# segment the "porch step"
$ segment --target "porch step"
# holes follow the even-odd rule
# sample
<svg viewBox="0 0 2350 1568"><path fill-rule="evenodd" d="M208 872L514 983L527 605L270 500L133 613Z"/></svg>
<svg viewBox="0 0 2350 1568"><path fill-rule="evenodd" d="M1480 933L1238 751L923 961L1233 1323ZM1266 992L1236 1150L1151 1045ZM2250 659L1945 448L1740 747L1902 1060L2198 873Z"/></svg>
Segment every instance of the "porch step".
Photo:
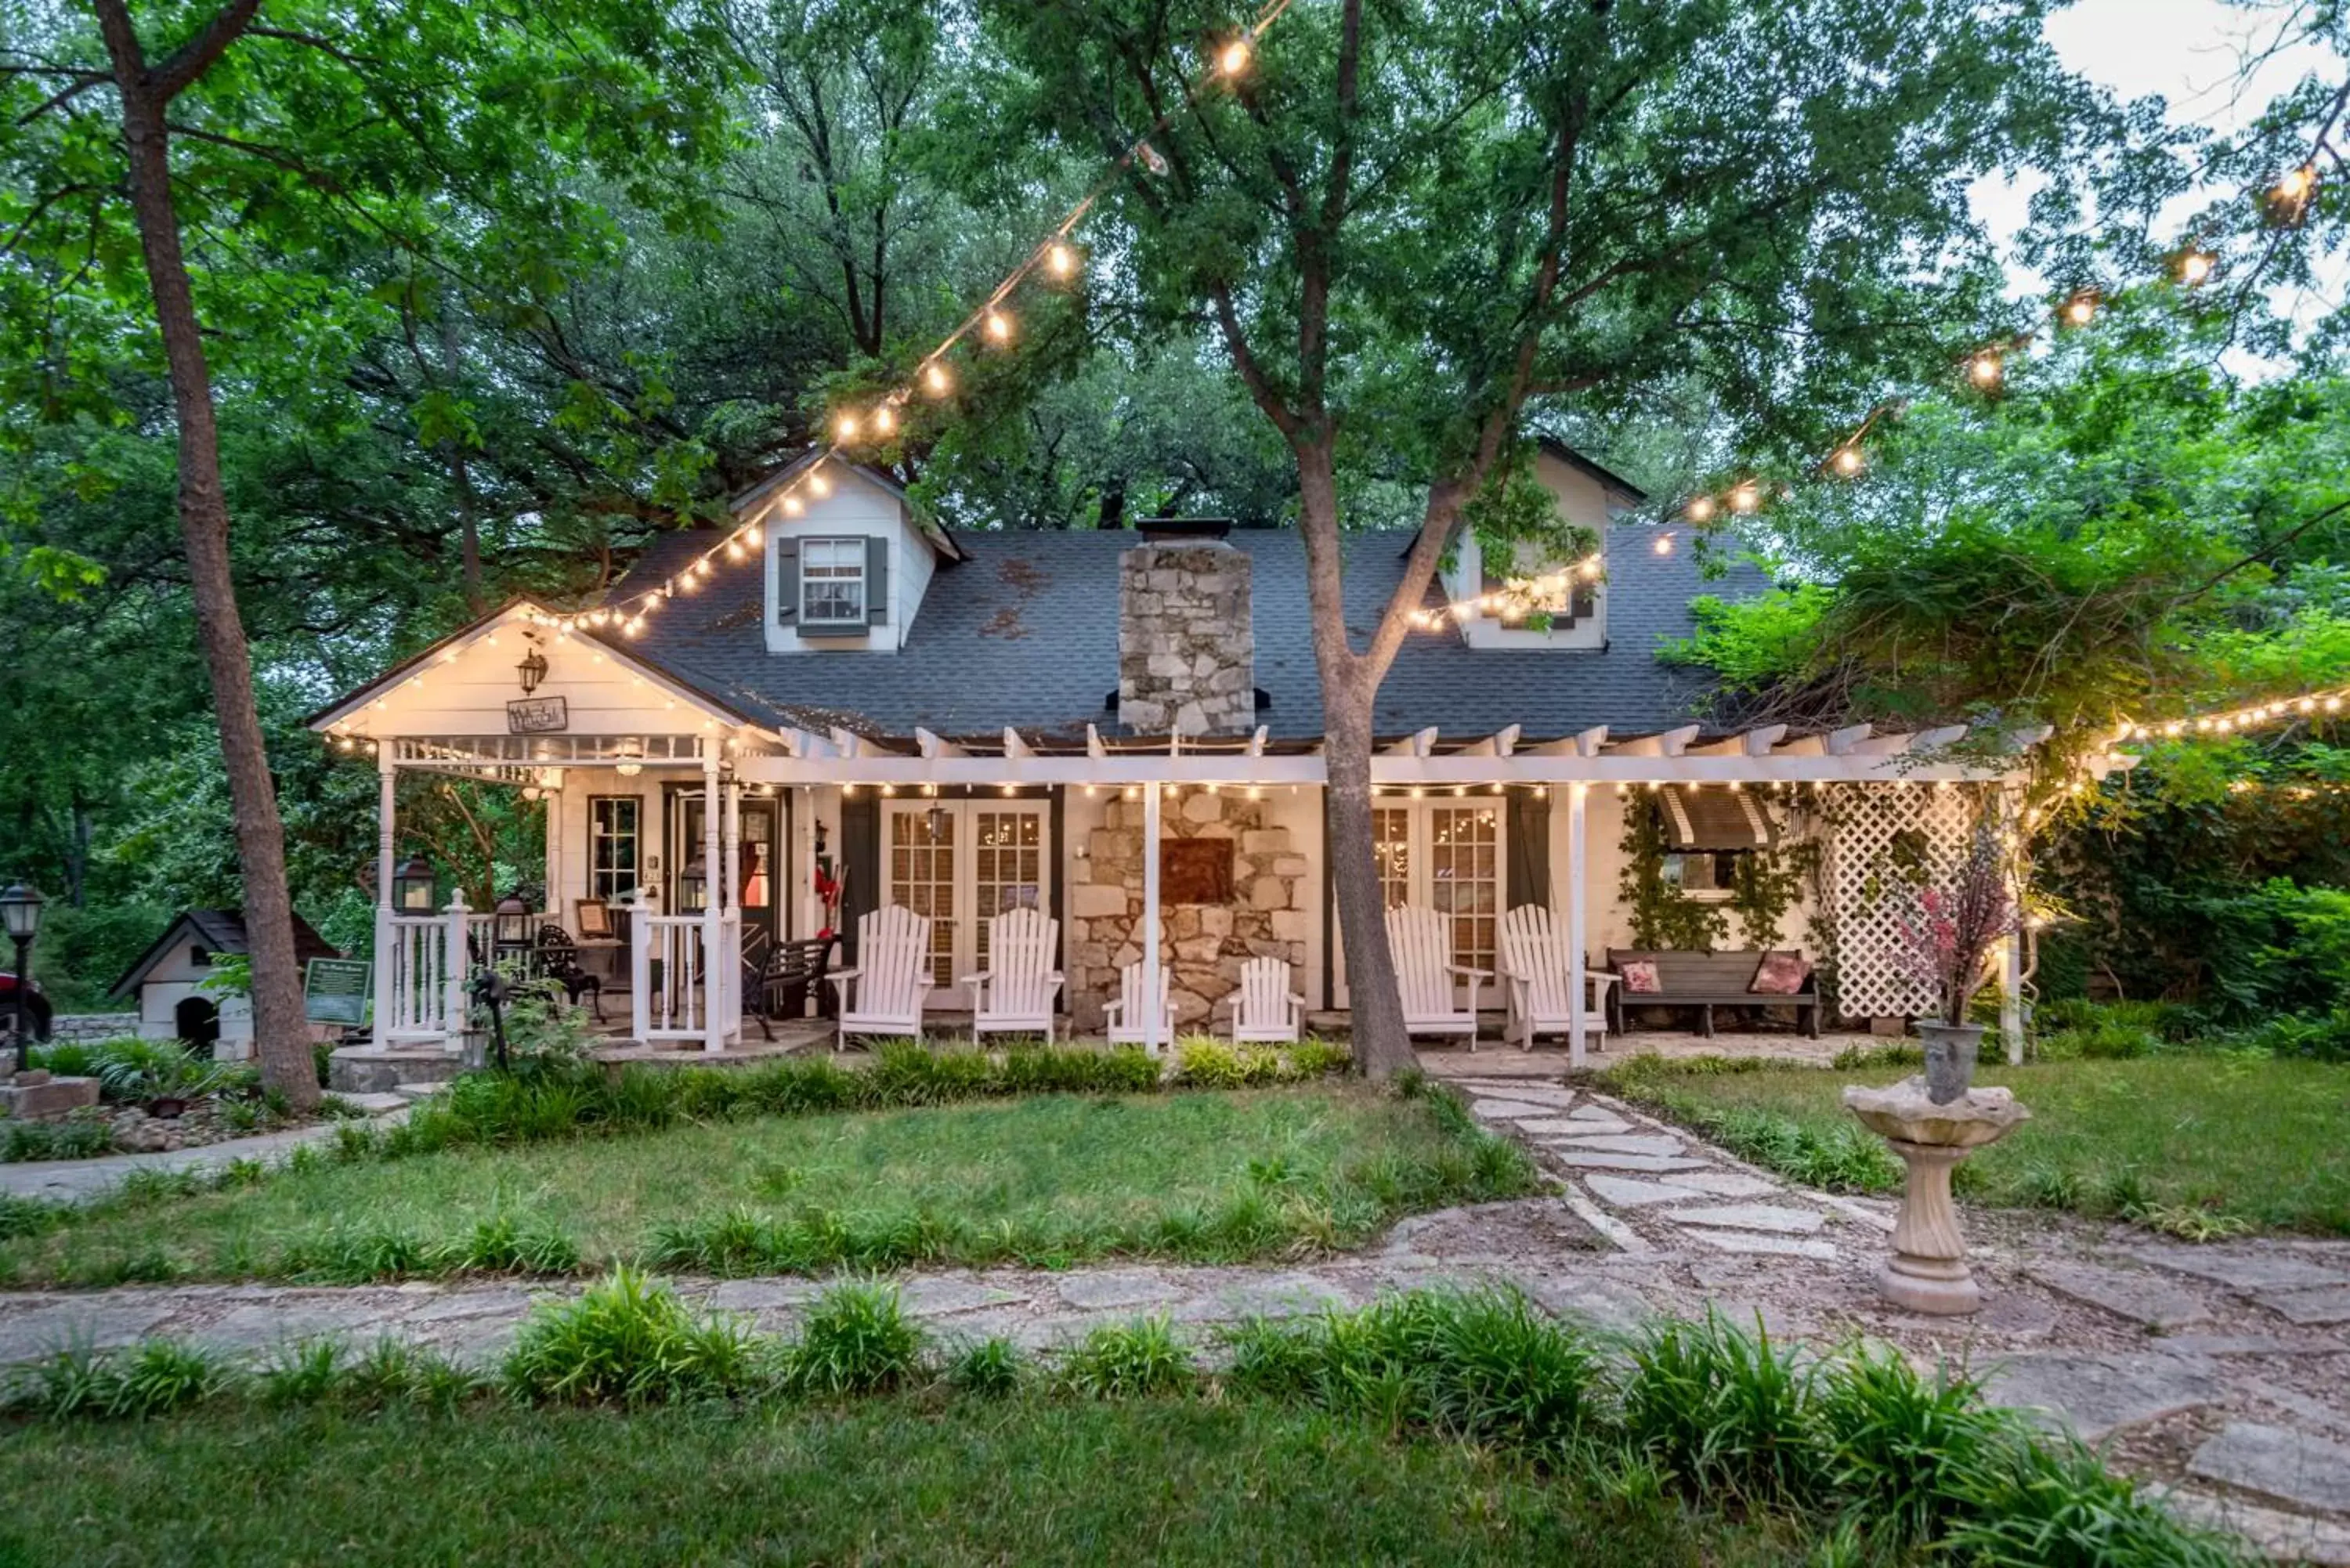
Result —
<svg viewBox="0 0 2350 1568"><path fill-rule="evenodd" d="M390 1093L404 1104L412 1105L432 1097L448 1087L443 1081L416 1081L398 1084Z"/></svg>
<svg viewBox="0 0 2350 1568"><path fill-rule="evenodd" d="M441 1081L456 1076L463 1069L461 1058L434 1045L399 1046L379 1051L370 1045L341 1046L329 1055L328 1090L344 1095L396 1092L402 1084Z"/></svg>

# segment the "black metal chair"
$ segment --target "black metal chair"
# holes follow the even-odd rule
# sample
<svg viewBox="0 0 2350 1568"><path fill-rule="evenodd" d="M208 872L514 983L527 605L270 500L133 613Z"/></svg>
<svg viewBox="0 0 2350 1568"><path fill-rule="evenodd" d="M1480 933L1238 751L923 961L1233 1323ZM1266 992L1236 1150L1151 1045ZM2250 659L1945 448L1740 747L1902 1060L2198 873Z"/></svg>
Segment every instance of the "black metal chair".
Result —
<svg viewBox="0 0 2350 1568"><path fill-rule="evenodd" d="M759 1005L756 1011L764 1038L773 1039L770 1019L807 1017L809 998L813 992L819 1018L832 1015L836 998L823 984L839 939L826 937L775 942L770 950L758 978Z"/></svg>
<svg viewBox="0 0 2350 1568"><path fill-rule="evenodd" d="M592 996L597 1022L603 1022L600 979L580 964L577 945L563 927L548 922L540 926L531 968L535 976L561 984L569 1003L577 1007L583 994Z"/></svg>

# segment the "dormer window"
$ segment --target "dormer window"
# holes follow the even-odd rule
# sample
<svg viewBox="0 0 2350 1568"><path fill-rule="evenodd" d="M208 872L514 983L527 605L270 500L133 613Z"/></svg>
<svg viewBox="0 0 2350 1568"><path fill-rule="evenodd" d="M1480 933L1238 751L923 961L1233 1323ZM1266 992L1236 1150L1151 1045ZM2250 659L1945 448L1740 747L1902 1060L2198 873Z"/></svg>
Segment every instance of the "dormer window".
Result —
<svg viewBox="0 0 2350 1568"><path fill-rule="evenodd" d="M868 621L868 540L862 537L809 538L801 543L800 582L800 621L805 632L830 628L862 629Z"/></svg>

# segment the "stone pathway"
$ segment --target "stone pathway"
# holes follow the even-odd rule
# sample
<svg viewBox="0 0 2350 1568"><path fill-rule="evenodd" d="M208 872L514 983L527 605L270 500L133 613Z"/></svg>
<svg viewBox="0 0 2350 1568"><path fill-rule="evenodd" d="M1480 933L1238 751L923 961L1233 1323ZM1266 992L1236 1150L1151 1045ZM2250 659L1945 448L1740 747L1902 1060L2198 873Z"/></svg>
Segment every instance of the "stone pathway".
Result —
<svg viewBox="0 0 2350 1568"><path fill-rule="evenodd" d="M1783 1338L1832 1345L1859 1336L1987 1376L1991 1397L2068 1428L2159 1488L2179 1512L2241 1532L2278 1557L2350 1566L2350 1244L2274 1241L2186 1247L2134 1228L1975 1210L1965 1216L1991 1304L1971 1320L1924 1319L1882 1303L1872 1285L1892 1222L1892 1203L1801 1189L1612 1098L1561 1084L1555 1055L1547 1077L1448 1074L1484 1124L1524 1143L1560 1186L1558 1194L1407 1219L1373 1251L1272 1268L1130 1265L1067 1271L952 1270L899 1275L905 1307L943 1338L1002 1335L1046 1352L1103 1324L1162 1314L1197 1339L1217 1323L1361 1304L1388 1291L1484 1282L1513 1285L1550 1312L1612 1331L1712 1309ZM255 1356L320 1335L361 1345L390 1334L480 1362L501 1355L533 1302L581 1288L489 1282L326 1289L261 1285L200 1285L0 1295L0 1363L36 1358L69 1344L117 1347L152 1335L182 1335ZM828 1281L767 1278L677 1282L691 1300L786 1332Z"/></svg>
<svg viewBox="0 0 2350 1568"><path fill-rule="evenodd" d="M331 1119L292 1129L176 1150L114 1154L85 1159L0 1163L0 1195L72 1203L86 1202L111 1191L134 1171L215 1170L240 1159L278 1160L296 1146L331 1140L344 1122ZM342 1094L336 1096L356 1105L379 1125L389 1125L404 1115L411 1102L407 1097L390 1094Z"/></svg>

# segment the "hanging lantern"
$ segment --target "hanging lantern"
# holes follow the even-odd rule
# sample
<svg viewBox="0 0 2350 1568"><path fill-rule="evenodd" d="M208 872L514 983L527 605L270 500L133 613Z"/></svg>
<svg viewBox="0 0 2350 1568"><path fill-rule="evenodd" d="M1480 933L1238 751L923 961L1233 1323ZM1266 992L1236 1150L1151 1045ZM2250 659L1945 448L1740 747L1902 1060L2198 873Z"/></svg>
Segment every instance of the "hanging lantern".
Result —
<svg viewBox="0 0 2350 1568"><path fill-rule="evenodd" d="M433 867L421 856L413 856L395 869L393 880L393 907L401 913L428 914L433 912L436 876Z"/></svg>
<svg viewBox="0 0 2350 1568"><path fill-rule="evenodd" d="M533 693L547 673L549 666L543 653L534 646L516 667L522 689L525 695Z"/></svg>
<svg viewBox="0 0 2350 1568"><path fill-rule="evenodd" d="M497 902L494 907L494 942L500 946L523 946L530 943L532 911L529 904L523 897L519 888Z"/></svg>
<svg viewBox="0 0 2350 1568"><path fill-rule="evenodd" d="M679 874L679 908L681 912L702 912L707 906L707 866L704 855L698 851Z"/></svg>

